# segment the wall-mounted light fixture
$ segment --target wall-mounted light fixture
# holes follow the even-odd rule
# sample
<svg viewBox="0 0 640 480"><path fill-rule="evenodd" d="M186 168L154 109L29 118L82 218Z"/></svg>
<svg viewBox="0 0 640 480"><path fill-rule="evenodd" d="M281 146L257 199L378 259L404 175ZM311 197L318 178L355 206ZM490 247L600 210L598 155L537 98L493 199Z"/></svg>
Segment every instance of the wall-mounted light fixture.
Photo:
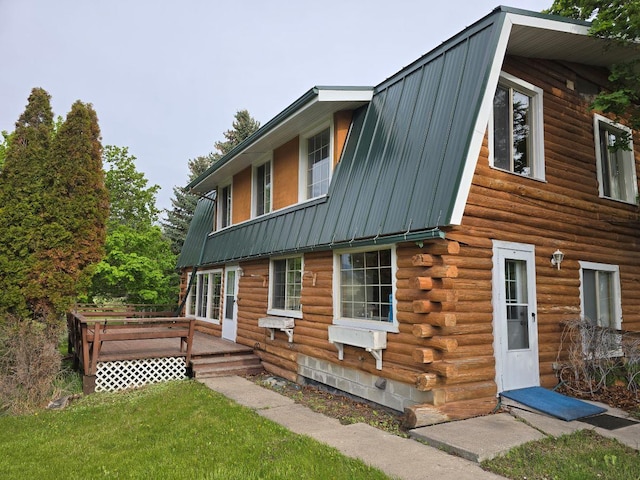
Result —
<svg viewBox="0 0 640 480"><path fill-rule="evenodd" d="M560 266L564 258L564 253L558 249L552 254L551 261L552 266L557 266L557 269L560 270Z"/></svg>
<svg viewBox="0 0 640 480"><path fill-rule="evenodd" d="M238 266L237 271L239 277L243 277L244 275L244 271L242 267L239 267Z"/></svg>

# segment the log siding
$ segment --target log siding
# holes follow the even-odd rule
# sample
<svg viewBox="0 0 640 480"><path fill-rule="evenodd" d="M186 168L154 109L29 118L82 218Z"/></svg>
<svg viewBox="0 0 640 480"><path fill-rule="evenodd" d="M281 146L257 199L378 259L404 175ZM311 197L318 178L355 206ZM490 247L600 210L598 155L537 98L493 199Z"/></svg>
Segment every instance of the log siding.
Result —
<svg viewBox="0 0 640 480"><path fill-rule="evenodd" d="M376 360L362 349L344 345L344 360L338 360L336 347L328 342L328 328L334 322L334 253L330 250L305 253L302 283L302 318L295 320L294 339L291 343L283 332L277 332L273 341L266 329L258 327L258 319L267 314L269 289L269 258L239 263L244 271L238 291L238 342L255 348L267 371L298 381L299 354L397 381L428 394L429 402L407 408L407 423L412 426L487 413L496 406L496 394L492 290L493 240L534 244L536 276L540 377L542 386L550 387L558 383L553 367L558 358L563 322L580 316L580 261L619 265L622 296L623 329L640 331L640 295L636 290L640 280L639 207L598 197L593 120L589 95L581 93L581 84L603 85L607 76L605 71L553 61L507 57L502 70L543 89L545 169L544 182L491 168L487 134L480 152L461 225L443 228L447 239L430 241L421 245L411 242L396 244L396 289L395 304L399 333L388 333L381 371L376 369ZM287 144L274 155L274 206L290 200L291 192L278 201L279 163L298 141ZM566 254L560 270L551 265L550 257L557 248ZM196 329L220 335L220 326L198 323ZM640 137L634 132L635 165L640 166ZM346 116L335 117L341 139L344 135Z"/></svg>

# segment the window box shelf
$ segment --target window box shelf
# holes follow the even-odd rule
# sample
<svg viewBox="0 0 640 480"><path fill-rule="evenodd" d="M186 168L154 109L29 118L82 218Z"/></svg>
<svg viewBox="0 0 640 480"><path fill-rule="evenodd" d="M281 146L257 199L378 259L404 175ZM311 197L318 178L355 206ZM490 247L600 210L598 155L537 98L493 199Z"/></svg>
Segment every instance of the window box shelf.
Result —
<svg viewBox="0 0 640 480"><path fill-rule="evenodd" d="M382 350L386 349L387 343L387 331L382 331L333 325L328 327L329 338L329 342L335 344L338 351L338 358L343 361L344 355L344 345L348 345L363 348L373 356L376 360L376 369L382 370Z"/></svg>
<svg viewBox="0 0 640 480"><path fill-rule="evenodd" d="M293 343L293 330L295 326L295 322L294 318L284 317L264 317L258 319L258 326L269 329L271 341L275 339L275 331L278 330L285 332L287 334L289 343Z"/></svg>

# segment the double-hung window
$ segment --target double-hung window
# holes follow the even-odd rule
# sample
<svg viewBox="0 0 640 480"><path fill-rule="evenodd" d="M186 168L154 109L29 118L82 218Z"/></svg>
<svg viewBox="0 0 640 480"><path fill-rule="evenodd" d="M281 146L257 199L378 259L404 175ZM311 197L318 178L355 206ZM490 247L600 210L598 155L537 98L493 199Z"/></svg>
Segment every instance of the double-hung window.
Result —
<svg viewBox="0 0 640 480"><path fill-rule="evenodd" d="M585 262L580 262L581 270L581 305L582 315L586 323L592 328L585 334L584 343L588 354L594 354L601 357L619 354L620 344L620 336L611 330L620 330L622 321L619 269L618 265L613 265Z"/></svg>
<svg viewBox="0 0 640 480"><path fill-rule="evenodd" d="M503 72L495 94L493 103L492 120L490 124L490 160L493 167L527 177L543 180L545 175L544 168L544 154L542 104L542 89Z"/></svg>
<svg viewBox="0 0 640 480"><path fill-rule="evenodd" d="M258 216L271 212L271 162L269 161L255 168L255 182L254 186L255 196L255 215Z"/></svg>
<svg viewBox="0 0 640 480"><path fill-rule="evenodd" d="M617 124L602 116L594 115L594 128L596 148L597 172L599 184L599 196L634 204L637 202L637 181L633 146L631 138L631 130L623 125Z"/></svg>
<svg viewBox="0 0 640 480"><path fill-rule="evenodd" d="M331 129L328 127L311 136L306 138L305 143L306 173L306 198L309 199L321 196L327 194L330 182L332 164L331 155Z"/></svg>
<svg viewBox="0 0 640 480"><path fill-rule="evenodd" d="M219 219L219 223L220 229L225 228L231 225L232 213L232 192L231 185L226 185L220 189L220 194L218 199Z"/></svg>
<svg viewBox="0 0 640 480"><path fill-rule="evenodd" d="M340 253L335 256L335 268L336 276L334 282L337 286L335 293L338 300L334 302L335 308L336 324L391 331L397 331L397 323L394 319L393 305L395 265L395 252L393 248L365 251L352 251Z"/></svg>
<svg viewBox="0 0 640 480"><path fill-rule="evenodd" d="M271 265L270 280L270 303L269 314L284 315L296 317L301 317L301 303L302 281L303 259L301 256L272 260Z"/></svg>
<svg viewBox="0 0 640 480"><path fill-rule="evenodd" d="M196 273L196 279L189 292L189 296L186 305L186 316L194 316L199 319L215 322L219 322L220 317L221 295L222 272L218 270L214 271L205 271Z"/></svg>

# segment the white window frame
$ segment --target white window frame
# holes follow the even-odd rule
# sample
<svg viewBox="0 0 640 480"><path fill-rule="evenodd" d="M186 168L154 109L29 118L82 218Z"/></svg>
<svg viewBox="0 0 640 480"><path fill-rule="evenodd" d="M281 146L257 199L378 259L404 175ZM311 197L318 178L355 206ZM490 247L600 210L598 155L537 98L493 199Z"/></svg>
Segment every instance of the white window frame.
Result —
<svg viewBox="0 0 640 480"><path fill-rule="evenodd" d="M584 276L584 270L592 270L612 273L612 279L613 297L612 301L614 325L609 327L620 331L622 327L622 313L621 290L620 273L618 265L606 264L583 261L579 261L580 269L580 294L581 316L586 322L585 307ZM618 356L622 355L621 349L608 352L603 352L603 356ZM599 319L589 319L598 325Z"/></svg>
<svg viewBox="0 0 640 480"><path fill-rule="evenodd" d="M257 217L273 212L273 161L270 159L264 159L264 160L254 165L252 169L252 179L253 177L252 186L252 217ZM260 185L258 183L258 169L266 165L268 162L269 166L270 185L269 194L269 208L262 213L258 213L258 205L260 189Z"/></svg>
<svg viewBox="0 0 640 480"><path fill-rule="evenodd" d="M517 91L529 97L531 101L530 107L531 119L531 165L532 171L530 175L519 174L511 170L507 170L494 165L494 127L493 100L490 115L488 132L489 148L489 164L493 168L522 177L536 180L545 181L544 127L543 116L543 89L505 72L501 72L498 86L504 86Z"/></svg>
<svg viewBox="0 0 640 480"><path fill-rule="evenodd" d="M217 221L218 231L229 227L232 225L233 213L233 189L231 181L230 183L221 184L218 190L220 192L217 196ZM224 210L222 207L222 202L225 200L223 194L223 190L226 188L230 189L229 190L228 221L227 225L223 226L223 214Z"/></svg>
<svg viewBox="0 0 640 480"><path fill-rule="evenodd" d="M185 317L195 317L195 313L192 309L192 307L195 311L196 305L195 307L196 301L196 289L197 285L195 282L188 291L187 298L185 305ZM192 277L192 273L187 274L187 286L189 286L191 282ZM197 276L196 281L197 283Z"/></svg>
<svg viewBox="0 0 640 480"><path fill-rule="evenodd" d="M597 168L597 174L599 193L599 197L616 201L636 205L638 200L638 196L637 177L634 151L632 137L632 131L629 127L615 122L599 114L594 114L594 131L595 149ZM631 174L624 196L626 198L620 198L605 195L604 188L604 182L603 161L608 160L602 156L600 132L600 124L604 123L609 130L616 130L620 132L629 134L629 150L620 150L618 151L622 156L625 171L625 175Z"/></svg>
<svg viewBox="0 0 640 480"><path fill-rule="evenodd" d="M214 310L213 299L213 278L216 274L220 276L220 283L222 286L222 269L210 269L196 272L196 280L189 293L189 298L186 304L185 316L194 318L216 324L220 324L222 297L222 287L220 294L220 304L216 313ZM207 304L205 307L206 314L204 316L196 314L200 311L200 295L203 284L203 277L208 276L207 289ZM191 280L192 274L188 274L188 281ZM193 307L195 311L191 311L191 303L193 303ZM190 300L194 297L195 301Z"/></svg>
<svg viewBox="0 0 640 480"><path fill-rule="evenodd" d="M275 262L290 259L299 258L301 262L300 272L301 276L301 280L300 284L301 288L301 295L302 293L302 286L304 274L304 255L292 255L290 256L273 258L270 260L269 271L268 309L266 314L276 316L282 316L296 318L302 318L302 303L299 310L292 310L273 308L275 273ZM286 305L286 298L285 303Z"/></svg>
<svg viewBox="0 0 640 480"><path fill-rule="evenodd" d="M396 276L397 272L396 245L389 245L383 247L346 249L334 252L333 283L333 297L334 315L333 324L364 329L377 330L396 333L399 332L399 324L397 318L397 303L396 299L397 291L397 281ZM392 321L388 322L384 321L344 317L342 315L341 274L341 255L348 254L368 252L383 250L390 250L391 254L391 272L392 294L391 309Z"/></svg>
<svg viewBox="0 0 640 480"><path fill-rule="evenodd" d="M299 150L299 194L298 198L304 201L326 196L326 193L320 195L315 197L308 196L308 140L312 137L329 128L329 186L330 186L333 174L334 164L334 127L333 120L329 120L324 122L317 126L304 132L300 135Z"/></svg>

